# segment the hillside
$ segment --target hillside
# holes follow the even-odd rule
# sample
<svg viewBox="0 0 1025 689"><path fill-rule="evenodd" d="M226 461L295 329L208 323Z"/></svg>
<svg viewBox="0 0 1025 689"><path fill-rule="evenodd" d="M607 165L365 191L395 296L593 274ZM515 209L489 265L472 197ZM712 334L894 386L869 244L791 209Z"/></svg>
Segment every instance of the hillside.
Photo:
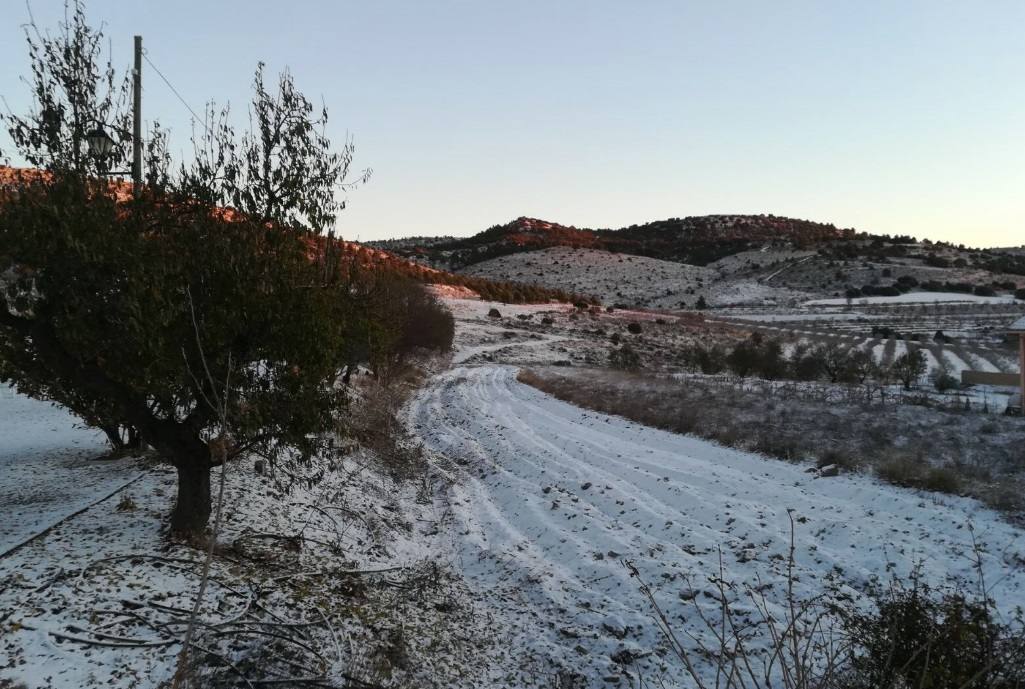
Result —
<svg viewBox="0 0 1025 689"><path fill-rule="evenodd" d="M535 251L506 255L476 263L464 269L460 274L482 278L538 284L566 291L593 295L604 303L663 308L685 308L694 304L697 292L715 277L715 273L707 268L587 248L552 247Z"/></svg>
<svg viewBox="0 0 1025 689"><path fill-rule="evenodd" d="M415 263L479 278L525 282L548 288L593 294L604 302L663 308L680 308L703 296L710 305L728 305L796 302L810 297L881 296L914 291L1009 295L1025 286L1025 255L1016 249L978 249L902 236L874 235L829 224L769 215L714 215L671 219L616 229L585 229L524 217L465 238L413 238L376 243Z"/></svg>
<svg viewBox="0 0 1025 689"><path fill-rule="evenodd" d="M761 248L768 243L780 242L799 247L808 247L825 241L854 238L858 234L852 229L837 229L834 225L773 216L712 215L671 219L616 229L581 229L533 218L521 217L507 224L494 226L471 237L447 241L426 240L418 242L411 240L392 241L388 245L401 255L441 267L457 269L504 255L553 247L588 248L648 257L688 264L705 265L720 258L752 248Z"/></svg>
<svg viewBox="0 0 1025 689"><path fill-rule="evenodd" d="M509 303L543 303L551 301L570 302L591 301L590 293L578 293L549 285L491 276L462 275L430 267L379 249L351 242L336 240L340 262L355 266L359 269L404 276L426 284L463 288L472 291L482 298Z"/></svg>
<svg viewBox="0 0 1025 689"><path fill-rule="evenodd" d="M708 267L691 265L645 257L586 248L553 247L534 251L509 254L471 265L459 271L460 275L491 280L533 284L572 293L592 295L606 305L666 309L693 309L702 296L710 306L775 303L807 299L808 293L762 283L758 278L763 272L758 261L742 255L734 262L731 257ZM777 252L770 257L754 252L767 265L775 266L793 258L793 252Z"/></svg>

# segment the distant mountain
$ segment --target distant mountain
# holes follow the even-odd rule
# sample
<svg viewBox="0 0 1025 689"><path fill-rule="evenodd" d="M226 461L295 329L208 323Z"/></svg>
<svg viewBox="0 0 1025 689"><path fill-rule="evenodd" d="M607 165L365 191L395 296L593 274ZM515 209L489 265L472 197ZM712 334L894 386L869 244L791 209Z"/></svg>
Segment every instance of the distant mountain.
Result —
<svg viewBox="0 0 1025 689"><path fill-rule="evenodd" d="M799 249L832 240L854 239L860 235L854 229L838 229L834 225L768 215L711 215L671 219L616 229L582 229L533 218L521 217L507 224L494 226L469 238L450 239L394 240L387 247L399 254L435 266L455 270L497 257L520 252L556 247L597 249L703 266L720 258L773 242L784 242Z"/></svg>
<svg viewBox="0 0 1025 689"><path fill-rule="evenodd" d="M594 295L606 303L675 308L693 304L699 296L712 305L795 302L815 296L832 297L901 293L910 289L1007 294L1022 288L1025 271L1025 253L1017 249L977 249L902 235L877 235L819 222L768 215L711 215L671 219L615 229L585 229L524 216L465 238L413 238L388 242L388 248L413 262L464 276L531 283L542 287ZM646 260L623 260L632 256Z"/></svg>

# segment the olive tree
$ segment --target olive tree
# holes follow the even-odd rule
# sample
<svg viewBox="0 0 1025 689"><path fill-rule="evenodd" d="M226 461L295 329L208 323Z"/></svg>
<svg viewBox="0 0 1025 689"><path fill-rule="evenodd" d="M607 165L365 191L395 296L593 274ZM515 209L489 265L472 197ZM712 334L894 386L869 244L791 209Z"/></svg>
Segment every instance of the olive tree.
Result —
<svg viewBox="0 0 1025 689"><path fill-rule="evenodd" d="M195 160L172 167L158 128L150 139L146 187L138 198L102 178L83 155L82 139L93 118L109 122L122 118L113 69L98 67L101 34L90 29L77 3L67 26L52 37L29 31L34 106L26 115L3 118L18 154L37 169L15 180L0 197L0 377L27 394L63 404L91 424L129 427L178 469L178 493L170 524L180 532L204 528L211 511L210 468L250 449L307 456L316 449L317 434L335 426L344 399L338 380L368 319L357 316L353 276L331 238L318 233L332 226L340 206L335 193L348 174L352 145L335 152L324 132L326 113L317 114L286 73L271 91L263 87L262 67L258 67L250 130L238 137L223 115L209 120L196 138Z"/></svg>

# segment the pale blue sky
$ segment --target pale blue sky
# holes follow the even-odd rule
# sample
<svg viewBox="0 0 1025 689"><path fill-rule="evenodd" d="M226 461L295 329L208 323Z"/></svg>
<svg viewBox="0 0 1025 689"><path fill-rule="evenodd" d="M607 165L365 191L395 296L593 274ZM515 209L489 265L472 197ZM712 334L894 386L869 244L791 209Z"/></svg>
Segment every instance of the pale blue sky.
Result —
<svg viewBox="0 0 1025 689"><path fill-rule="evenodd" d="M133 33L140 33L151 58L197 110L207 98L231 102L242 115L254 66L262 58L272 72L288 65L307 94L329 105L336 140L351 132L357 145L356 165L376 171L369 184L351 193L339 225L343 236L365 240L417 234L469 234L524 214L578 226L613 227L669 217L713 213L772 213L825 221L875 232L904 233L977 245L1019 245L1025 236L1025 1L1006 2L733 2L383 1L352 2L192 0L154 2L90 0L91 18L105 21L116 60L129 65ZM16 81L27 65L19 24L28 15L22 0L0 0L0 91L16 110L25 103L25 88ZM144 114L171 126L180 150L186 147L190 115L146 65ZM32 0L38 23L51 27L63 11L59 0Z"/></svg>

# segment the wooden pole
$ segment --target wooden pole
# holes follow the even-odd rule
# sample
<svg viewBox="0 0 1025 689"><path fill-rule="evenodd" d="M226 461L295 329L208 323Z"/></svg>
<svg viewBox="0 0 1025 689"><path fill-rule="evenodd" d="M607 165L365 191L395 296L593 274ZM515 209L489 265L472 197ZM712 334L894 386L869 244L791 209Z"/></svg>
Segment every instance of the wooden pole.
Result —
<svg viewBox="0 0 1025 689"><path fill-rule="evenodd" d="M142 38L139 34L134 39L133 101L133 154L132 169L133 191L136 198L142 193L142 116L141 110L142 94L142 79L141 75L142 63Z"/></svg>
<svg viewBox="0 0 1025 689"><path fill-rule="evenodd" d="M1021 413L1025 417L1025 332L1022 332L1019 336L1019 345L1020 351L1019 364L1020 386L1021 399L1020 402L1022 409Z"/></svg>

